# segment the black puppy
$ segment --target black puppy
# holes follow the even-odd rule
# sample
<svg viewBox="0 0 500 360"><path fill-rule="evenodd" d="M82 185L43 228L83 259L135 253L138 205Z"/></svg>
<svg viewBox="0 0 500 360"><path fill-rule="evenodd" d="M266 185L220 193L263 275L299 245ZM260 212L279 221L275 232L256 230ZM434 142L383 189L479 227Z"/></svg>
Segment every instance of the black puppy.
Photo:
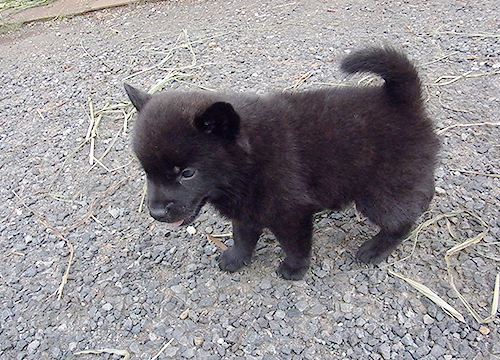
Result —
<svg viewBox="0 0 500 360"><path fill-rule="evenodd" d="M184 226L194 220L207 200L233 222L234 245L222 254L219 261L221 269L234 272L248 262L264 227L273 232L287 255L277 271L285 278L294 280L302 278L310 263L313 214L324 209L340 209L354 201L361 212L380 228L380 232L362 245L356 256L365 263L378 263L386 258L411 229L414 222L427 208L434 192L433 176L438 143L432 124L425 114L417 72L405 56L392 49L370 49L349 55L342 63L342 69L350 73L369 71L380 75L386 82L380 87L329 88L298 93L277 93L264 96L202 92L185 92L171 91L152 96L125 84L128 96L139 112L132 145L148 177L148 203L151 216L157 220Z"/></svg>

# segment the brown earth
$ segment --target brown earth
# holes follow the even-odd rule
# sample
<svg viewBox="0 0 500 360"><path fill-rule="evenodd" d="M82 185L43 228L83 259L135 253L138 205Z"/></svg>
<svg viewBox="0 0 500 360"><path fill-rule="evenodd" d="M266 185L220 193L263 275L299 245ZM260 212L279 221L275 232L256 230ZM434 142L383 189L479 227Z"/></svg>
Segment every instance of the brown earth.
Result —
<svg viewBox="0 0 500 360"><path fill-rule="evenodd" d="M0 12L0 24L16 23L23 22L29 22L39 20L49 19L58 17L75 15L106 8L115 7L131 3L135 0L59 0L43 6L32 7L19 11L8 11Z"/></svg>

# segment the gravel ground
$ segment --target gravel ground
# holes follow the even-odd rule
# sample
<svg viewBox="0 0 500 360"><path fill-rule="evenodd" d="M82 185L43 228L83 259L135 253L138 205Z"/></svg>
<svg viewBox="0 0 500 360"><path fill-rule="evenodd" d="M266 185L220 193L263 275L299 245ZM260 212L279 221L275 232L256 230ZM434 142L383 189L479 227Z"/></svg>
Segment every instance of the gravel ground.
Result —
<svg viewBox="0 0 500 360"><path fill-rule="evenodd" d="M500 271L500 223L498 210L500 199L500 126L490 124L500 120L500 16L497 1L308 1L261 1L245 2L189 1L146 3L24 26L18 31L0 36L0 106L2 117L0 128L0 359L122 359L121 354L76 354L87 349L117 349L129 351L133 359L202 359L500 359L500 320L479 325L450 286L444 254L456 243L486 233L480 242L452 256L450 263L457 287L482 318L490 316L495 278ZM298 90L338 83L366 82L366 77L347 77L338 71L339 60L353 49L389 43L407 52L420 69L429 111L442 138L436 197L421 221L437 219L424 228L417 241L407 241L380 267L365 266L354 261L355 250L376 229L357 215L355 209L317 214L312 266L302 282L284 281L274 271L283 255L270 233L262 238L251 265L234 274L221 273L216 262L220 251L205 235L230 233L230 224L207 206L192 228L173 229L152 220L144 209L139 213L144 176L131 152L129 130L123 133L123 119L104 117L98 127L94 145L96 158L110 148L101 165L89 166L90 142L83 144L89 127L90 102L95 110L126 99L122 79L141 70L148 70L127 81L142 88L151 88L175 66L178 81L167 81L165 88L194 88L202 86L222 91L264 92L288 87L307 77ZM428 286L465 317L465 323L457 320L401 279L390 274L389 269ZM70 261L71 267L60 301L56 293ZM161 66L157 66L176 45L190 43L188 47L178 47ZM436 219L440 215L466 210L459 215Z"/></svg>

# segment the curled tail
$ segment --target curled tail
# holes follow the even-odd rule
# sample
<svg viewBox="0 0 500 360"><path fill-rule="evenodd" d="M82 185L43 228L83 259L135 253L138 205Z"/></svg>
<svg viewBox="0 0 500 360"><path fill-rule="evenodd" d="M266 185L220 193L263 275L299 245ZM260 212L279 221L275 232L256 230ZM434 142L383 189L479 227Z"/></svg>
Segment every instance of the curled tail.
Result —
<svg viewBox="0 0 500 360"><path fill-rule="evenodd" d="M349 73L364 72L372 72L381 76L385 81L384 89L389 97L397 103L406 104L410 103L415 104L421 103L421 86L417 71L413 65L404 54L391 48L373 48L353 53L344 59L341 65L341 69Z"/></svg>

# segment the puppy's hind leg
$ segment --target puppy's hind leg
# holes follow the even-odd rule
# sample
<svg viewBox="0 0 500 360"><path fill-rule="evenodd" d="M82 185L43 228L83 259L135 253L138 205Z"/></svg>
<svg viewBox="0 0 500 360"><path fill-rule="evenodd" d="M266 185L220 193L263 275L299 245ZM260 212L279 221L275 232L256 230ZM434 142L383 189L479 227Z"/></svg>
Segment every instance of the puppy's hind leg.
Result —
<svg viewBox="0 0 500 360"><path fill-rule="evenodd" d="M398 229L394 231L382 228L379 233L369 240L366 241L359 249L356 254L356 256L361 262L366 263L378 264L387 258L390 254L411 230L413 223L403 225Z"/></svg>
<svg viewBox="0 0 500 360"><path fill-rule="evenodd" d="M387 193L380 193L372 198L366 198L356 202L358 209L381 229L379 233L371 239L367 241L361 246L356 255L359 260L365 263L370 263L377 264L384 260L409 233L415 221L428 207L433 195L434 190L433 179L431 178L426 182L422 182L422 186L416 189L411 189L407 191L401 191L397 196Z"/></svg>
<svg viewBox="0 0 500 360"><path fill-rule="evenodd" d="M254 226L237 221L233 221L233 235L234 245L222 253L219 260L219 266L222 270L230 272L236 271L248 263L250 260L254 249L262 231L262 228Z"/></svg>

